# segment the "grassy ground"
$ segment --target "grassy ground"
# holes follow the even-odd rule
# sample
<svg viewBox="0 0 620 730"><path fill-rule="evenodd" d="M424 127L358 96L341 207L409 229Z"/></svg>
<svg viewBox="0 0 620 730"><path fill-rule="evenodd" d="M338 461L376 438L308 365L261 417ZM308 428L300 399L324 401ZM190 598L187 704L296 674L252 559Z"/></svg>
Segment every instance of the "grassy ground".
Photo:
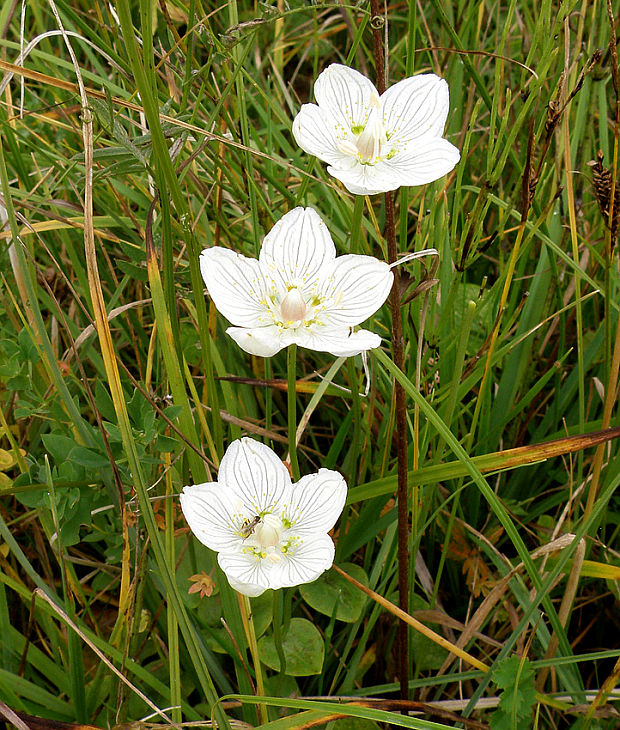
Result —
<svg viewBox="0 0 620 730"><path fill-rule="evenodd" d="M348 251L361 211L320 164L297 148L289 129L301 103L312 100L312 80L331 62L347 63L375 78L369 3L213 3L202 0L145 0L128 3L93 0L0 3L3 70L1 121L0 184L8 219L1 242L0 333L0 707L55 720L111 725L152 717L160 725L216 718L220 724L266 722L251 698L260 679L274 704L266 711L274 729L320 721L329 711L351 715L356 726L386 721L411 727L618 728L611 692L620 677L618 437L618 218L610 208L618 150L617 60L608 7L599 0L389 3L386 37L390 83L417 72L435 72L448 80L452 105L445 136L462 150L462 161L446 179L396 194L399 251L436 247L440 254L437 269L416 261L402 266L405 341L410 493L411 614L461 651L461 659L412 627L410 695L422 715L399 715L394 615L333 570L311 586L268 593L251 603L260 661L250 654L244 614L210 552L190 536L175 497L184 485L214 479L225 447L242 434L265 440L284 458L287 452L286 354L265 360L244 354L224 333L226 323L204 296L197 255L206 246L223 245L252 256L275 221L296 205L313 205L327 222L340 254ZM395 413L390 314L386 304L368 325L384 338L384 352L369 356L369 394L360 357L339 363L300 437L300 473L335 467L347 477L350 498L334 534L337 566L389 601L397 602ZM335 358L298 349L297 415L301 417ZM383 196L366 198L355 250L385 258ZM382 698L368 707L319 703L317 698ZM187 592L200 575L209 597ZM285 706L294 719L279 720Z"/></svg>

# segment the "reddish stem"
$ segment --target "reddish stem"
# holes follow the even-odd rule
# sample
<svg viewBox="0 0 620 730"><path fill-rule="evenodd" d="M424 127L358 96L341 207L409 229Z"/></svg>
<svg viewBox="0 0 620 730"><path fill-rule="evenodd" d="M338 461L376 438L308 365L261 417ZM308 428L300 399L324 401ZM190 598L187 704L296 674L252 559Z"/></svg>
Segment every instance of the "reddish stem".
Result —
<svg viewBox="0 0 620 730"><path fill-rule="evenodd" d="M395 381L397 461L398 552L399 608L408 614L409 602L409 518L407 473L408 467L407 444L406 397L402 386ZM391 293L393 362L404 373L404 347L402 326L400 280L398 268L394 267L394 281ZM379 0L371 0L371 17L370 22L372 29L377 82L377 91L382 94L386 87L383 41L383 30L386 19L379 8ZM406 622L400 621L398 628L398 670L401 699L408 700L409 659L408 630ZM391 264L397 260L397 246L395 228L394 193L388 192L384 194L385 216L384 236L387 242L388 259Z"/></svg>

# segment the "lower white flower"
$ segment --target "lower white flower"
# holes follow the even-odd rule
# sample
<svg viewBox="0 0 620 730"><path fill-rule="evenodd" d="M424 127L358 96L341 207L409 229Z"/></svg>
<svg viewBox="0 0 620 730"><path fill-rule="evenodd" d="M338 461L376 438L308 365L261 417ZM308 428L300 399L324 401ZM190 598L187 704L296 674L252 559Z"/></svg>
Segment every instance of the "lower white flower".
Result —
<svg viewBox="0 0 620 730"><path fill-rule="evenodd" d="M268 588L275 589L311 582L333 565L334 545L328 534L342 511L348 488L343 477L334 471L323 468L293 484L283 463L268 446L249 438L241 438L229 446L221 462L217 482L185 487L180 497L183 513L191 529L200 541L218 553L218 561L233 588L247 596L258 596Z"/></svg>
<svg viewBox="0 0 620 730"><path fill-rule="evenodd" d="M381 338L370 331L353 329L378 310L389 294L394 278L388 264L370 256L352 254L336 257L335 246L325 224L314 209L298 207L283 216L264 238L258 261L221 247L212 247L203 251L200 260L202 274L210 296L218 309L234 326L227 329L227 333L246 351L251 354L268 357L291 344L346 357L380 346Z"/></svg>

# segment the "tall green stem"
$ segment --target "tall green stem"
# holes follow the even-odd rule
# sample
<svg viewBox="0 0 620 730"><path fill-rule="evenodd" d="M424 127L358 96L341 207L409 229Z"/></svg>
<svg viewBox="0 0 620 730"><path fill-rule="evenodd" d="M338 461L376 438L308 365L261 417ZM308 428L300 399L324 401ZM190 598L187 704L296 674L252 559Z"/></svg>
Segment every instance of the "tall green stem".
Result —
<svg viewBox="0 0 620 730"><path fill-rule="evenodd" d="M288 408L288 434L289 456L293 479L294 481L298 481L300 477L297 454L296 437L296 356L297 346L293 344L288 347L287 354L287 367L288 383L287 392L288 400L287 404Z"/></svg>
<svg viewBox="0 0 620 730"><path fill-rule="evenodd" d="M248 644L254 665L256 682L256 692L258 696L265 696L265 691L262 670L252 612L250 602L248 597L244 595L238 594L240 610ZM259 721L264 725L269 720L265 704L258 704Z"/></svg>
<svg viewBox="0 0 620 730"><path fill-rule="evenodd" d="M350 241L349 252L353 254L357 254L361 253L360 247L362 222L364 207L364 196L355 196L352 218Z"/></svg>

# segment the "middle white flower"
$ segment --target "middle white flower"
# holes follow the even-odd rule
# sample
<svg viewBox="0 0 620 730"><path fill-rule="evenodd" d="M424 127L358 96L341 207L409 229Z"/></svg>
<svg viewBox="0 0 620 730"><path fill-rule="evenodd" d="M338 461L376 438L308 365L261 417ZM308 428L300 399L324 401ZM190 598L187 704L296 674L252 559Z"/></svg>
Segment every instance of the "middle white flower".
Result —
<svg viewBox="0 0 620 730"><path fill-rule="evenodd" d="M246 351L255 355L267 357L292 344L345 357L380 346L380 336L365 330L352 331L382 306L390 291L394 277L388 264L370 256L350 254L337 257L334 244L325 224L314 209L298 207L283 216L264 238L258 261L221 247L206 248L201 255L201 271L210 296L218 309L234 326L227 329L227 333ZM377 144L370 139L367 145Z"/></svg>

